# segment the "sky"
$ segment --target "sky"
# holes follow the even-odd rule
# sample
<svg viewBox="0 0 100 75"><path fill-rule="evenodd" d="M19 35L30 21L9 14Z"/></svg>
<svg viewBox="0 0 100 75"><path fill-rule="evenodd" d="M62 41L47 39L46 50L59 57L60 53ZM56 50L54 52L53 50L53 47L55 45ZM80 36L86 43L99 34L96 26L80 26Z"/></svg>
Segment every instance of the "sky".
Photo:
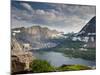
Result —
<svg viewBox="0 0 100 75"><path fill-rule="evenodd" d="M56 30L61 32L68 33L72 32L76 33L80 31L92 17L96 16L96 11L95 13L96 7L94 6L78 5L65 4L51 3L36 2L20 1L16 1L12 0L11 5L11 28L26 27L34 26L38 26L47 27L51 29L56 29Z"/></svg>

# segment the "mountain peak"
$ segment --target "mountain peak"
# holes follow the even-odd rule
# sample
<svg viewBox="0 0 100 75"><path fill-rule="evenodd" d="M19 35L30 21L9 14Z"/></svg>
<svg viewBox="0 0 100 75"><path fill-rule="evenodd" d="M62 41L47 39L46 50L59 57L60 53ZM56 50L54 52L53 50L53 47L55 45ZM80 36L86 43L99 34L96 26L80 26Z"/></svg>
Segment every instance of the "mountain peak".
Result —
<svg viewBox="0 0 100 75"><path fill-rule="evenodd" d="M78 36L88 36L88 34L95 34L96 32L96 16L94 16L83 28L79 31Z"/></svg>

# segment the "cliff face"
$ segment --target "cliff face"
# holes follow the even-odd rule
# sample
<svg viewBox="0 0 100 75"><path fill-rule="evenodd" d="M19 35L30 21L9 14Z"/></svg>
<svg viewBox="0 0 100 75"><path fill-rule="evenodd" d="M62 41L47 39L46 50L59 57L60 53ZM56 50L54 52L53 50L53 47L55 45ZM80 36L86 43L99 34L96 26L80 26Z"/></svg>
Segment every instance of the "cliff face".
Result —
<svg viewBox="0 0 100 75"><path fill-rule="evenodd" d="M28 70L30 70L29 65L32 61L33 60L35 59L32 54L32 53L28 51L24 51L23 48L23 46L16 40L17 39L13 37L11 41L11 61L12 73L17 72Z"/></svg>
<svg viewBox="0 0 100 75"><path fill-rule="evenodd" d="M56 39L60 37L61 37L61 33L55 30L51 30L45 27L35 26L31 26L33 27L25 28L21 27L23 28L18 28L11 30L15 33L17 34L15 36L18 41L24 44L28 43L33 47L31 48L36 49L49 48L54 47L58 44L57 43L53 41L56 41L53 39Z"/></svg>
<svg viewBox="0 0 100 75"><path fill-rule="evenodd" d="M37 36L38 38L42 38L46 39L53 38L53 35L58 35L56 34L60 33L55 30L51 30L45 27L44 28L39 26L33 26L31 27L26 29L26 32L30 34L35 37Z"/></svg>

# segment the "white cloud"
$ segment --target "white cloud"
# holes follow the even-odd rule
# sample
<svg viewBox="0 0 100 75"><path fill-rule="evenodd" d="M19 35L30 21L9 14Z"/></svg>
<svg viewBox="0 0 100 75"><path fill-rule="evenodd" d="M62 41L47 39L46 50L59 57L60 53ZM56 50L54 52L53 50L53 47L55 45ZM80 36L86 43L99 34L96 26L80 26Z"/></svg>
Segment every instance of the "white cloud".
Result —
<svg viewBox="0 0 100 75"><path fill-rule="evenodd" d="M36 14L43 15L45 15L45 11L43 10L38 9L37 11L36 9Z"/></svg>
<svg viewBox="0 0 100 75"><path fill-rule="evenodd" d="M84 6L72 5L58 4L60 5L52 4L50 5L54 7L54 9L50 9L46 10L42 9L36 9L32 8L32 6L27 3L21 3L20 5L24 7L25 9L23 10L19 10L15 7L12 8L12 27L16 27L17 26L18 28L18 24L20 27L21 25L24 26L30 26L34 24L40 24L48 27L53 28L66 32L73 32L71 31L77 32L92 18L95 14L95 7L93 6ZM25 10L26 8L28 10Z"/></svg>
<svg viewBox="0 0 100 75"><path fill-rule="evenodd" d="M67 4L69 5L61 4L57 5L53 4L52 6L59 11L63 13L65 14L63 15L71 16L76 15L82 18L83 17L84 18L85 16L85 18L89 16L87 15L91 15L94 16L96 12L95 11L96 7L95 6L91 6L81 5L71 5Z"/></svg>
<svg viewBox="0 0 100 75"><path fill-rule="evenodd" d="M30 11L33 11L33 8L31 7L32 6L27 3L20 3L20 5L21 5L26 9Z"/></svg>

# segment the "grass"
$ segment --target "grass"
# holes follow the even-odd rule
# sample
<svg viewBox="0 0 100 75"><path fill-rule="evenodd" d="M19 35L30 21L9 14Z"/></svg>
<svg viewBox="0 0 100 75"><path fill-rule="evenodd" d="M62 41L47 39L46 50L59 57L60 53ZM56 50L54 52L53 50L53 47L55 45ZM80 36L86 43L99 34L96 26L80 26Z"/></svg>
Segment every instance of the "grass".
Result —
<svg viewBox="0 0 100 75"><path fill-rule="evenodd" d="M44 60L39 60L35 59L37 60L33 60L32 64L31 62L30 65L31 70L29 72L28 70L24 71L26 70L14 73L12 73L12 75L19 74L23 74L36 73L50 72L56 72L67 71L71 71L84 70L89 70L93 69L87 66L81 65L76 64L78 65L63 65L59 67L55 67L50 65L51 64Z"/></svg>
<svg viewBox="0 0 100 75"><path fill-rule="evenodd" d="M30 66L32 70L33 73L37 73L46 72L51 72L55 70L53 66L50 65L47 61L43 60L33 60L33 61Z"/></svg>
<svg viewBox="0 0 100 75"><path fill-rule="evenodd" d="M56 70L61 71L71 71L84 70L88 70L92 68L82 65L63 65L65 66L58 67L58 69Z"/></svg>
<svg viewBox="0 0 100 75"><path fill-rule="evenodd" d="M59 67L55 67L50 65L47 61L43 60L34 60L31 65L30 67L32 68L32 72L35 73L49 72L55 72L66 71L70 71L83 70L87 70L92 69L90 67L82 65L77 65L79 64L75 65L63 65Z"/></svg>

